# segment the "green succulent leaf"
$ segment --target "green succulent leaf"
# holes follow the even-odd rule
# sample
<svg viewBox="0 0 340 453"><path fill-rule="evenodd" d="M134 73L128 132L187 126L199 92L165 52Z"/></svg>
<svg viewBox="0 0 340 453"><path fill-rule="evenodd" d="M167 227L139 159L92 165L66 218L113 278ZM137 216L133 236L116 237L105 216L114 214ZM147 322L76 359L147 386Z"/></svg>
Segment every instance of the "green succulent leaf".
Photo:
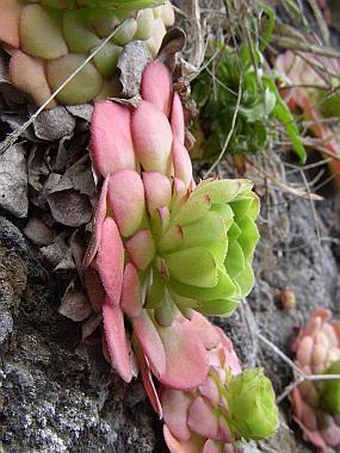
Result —
<svg viewBox="0 0 340 453"><path fill-rule="evenodd" d="M170 277L177 280L182 283L189 285L193 285L200 288L211 288L217 285L218 279L218 269L216 261L212 253L203 247L195 247L188 249L182 250L164 255L169 271Z"/></svg>
<svg viewBox="0 0 340 453"><path fill-rule="evenodd" d="M207 316L228 316L236 309L239 304L239 300L233 299L223 299L208 301L201 301L197 310L201 312Z"/></svg>
<svg viewBox="0 0 340 453"><path fill-rule="evenodd" d="M232 298L237 291L235 284L231 278L224 269L218 269L218 278L217 283L214 287L208 288L194 286L182 283L174 278L170 279L169 285L173 291L177 293L182 296L189 298L194 299L201 301L206 301L225 298Z"/></svg>
<svg viewBox="0 0 340 453"><path fill-rule="evenodd" d="M324 374L330 374L339 375L339 380L333 380L321 381L319 386L320 394L321 392L320 398L321 404L323 408L335 415L340 414L340 359L332 364L328 367Z"/></svg>

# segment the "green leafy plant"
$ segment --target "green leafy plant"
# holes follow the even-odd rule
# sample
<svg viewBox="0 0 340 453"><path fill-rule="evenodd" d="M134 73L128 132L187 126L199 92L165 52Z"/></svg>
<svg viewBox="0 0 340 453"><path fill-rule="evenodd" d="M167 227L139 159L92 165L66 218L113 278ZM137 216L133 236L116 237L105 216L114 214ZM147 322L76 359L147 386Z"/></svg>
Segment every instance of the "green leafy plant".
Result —
<svg viewBox="0 0 340 453"><path fill-rule="evenodd" d="M237 154L254 153L266 147L273 136L274 122L280 122L285 128L294 149L298 156L301 163L305 160L306 154L301 141L298 127L292 114L277 89L274 77L270 70L260 49L260 44L253 43L252 47L243 44L240 49L233 48L220 43L218 55L214 58L208 68L201 73L193 85L193 97L200 111L200 115L194 126L194 133L198 137L198 142L191 153L193 158L208 158L213 159L220 154L223 149L229 154ZM270 39L270 33L266 33L264 40Z"/></svg>

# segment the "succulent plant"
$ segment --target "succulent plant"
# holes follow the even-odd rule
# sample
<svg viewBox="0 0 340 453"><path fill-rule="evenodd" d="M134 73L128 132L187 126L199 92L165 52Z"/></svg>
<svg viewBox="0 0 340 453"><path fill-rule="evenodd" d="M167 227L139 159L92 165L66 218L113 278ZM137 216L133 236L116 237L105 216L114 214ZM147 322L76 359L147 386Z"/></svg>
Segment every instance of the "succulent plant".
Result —
<svg viewBox="0 0 340 453"><path fill-rule="evenodd" d="M339 76L340 66L340 59L317 56L306 52L298 56L289 50L284 53L279 55L276 60L275 67L283 76L281 82L282 90L289 106L293 110L301 110L305 120L308 121L309 128L313 135L322 140L322 144L330 156L334 155L336 159L331 159L330 166L334 173L338 187L340 187L340 181L339 174L340 166L339 162L340 152L340 135L338 131L337 122L333 128L331 123L325 121L325 118L333 118L335 119L340 117L340 97L338 88L340 80ZM327 71L322 71L322 67L327 68Z"/></svg>
<svg viewBox="0 0 340 453"><path fill-rule="evenodd" d="M331 313L327 310L322 309L313 311L307 324L301 329L297 338L291 347L296 354L296 363L305 374L339 374L339 380L325 381L305 381L292 391L290 398L293 406L294 418L303 430L305 438L324 451L328 448L332 448L340 445L340 356L340 323L336 321L331 321Z"/></svg>
<svg viewBox="0 0 340 453"><path fill-rule="evenodd" d="M263 374L262 369L250 369L241 374L241 369L238 359L231 342L221 329L215 327L221 341L213 348L209 349L209 373L204 383L198 387L185 392L165 387L161 387L161 402L164 414L164 436L171 453L202 452L212 451L234 453L243 451L244 444L240 440L257 440L265 438L274 433L278 426L278 411L275 401L275 396L270 382Z"/></svg>
<svg viewBox="0 0 340 453"><path fill-rule="evenodd" d="M142 99L137 107L106 101L96 103L92 121L91 155L96 173L104 178L96 217L92 243L84 261L90 272L97 271L105 291L93 304L103 311L105 337L113 367L127 382L132 378L129 351L132 347L143 370L150 370L163 384L182 389L195 387L204 380L207 372L206 347L195 330L193 311L219 315L229 314L237 305L240 299L250 292L253 284L252 257L259 234L254 222L259 210L259 202L248 180L205 180L196 185L193 180L191 162L184 144L184 121L182 105L178 93L173 92L170 74L162 62L156 60L147 67L143 74L141 89ZM124 318L129 318L132 329L131 344L126 338Z"/></svg>
<svg viewBox="0 0 340 453"><path fill-rule="evenodd" d="M144 40L152 55L156 56L166 31L166 26L173 25L174 15L170 1L166 0L165 4L152 8L144 7L163 2L150 0L130 1L104 1L44 0L38 1L0 0L0 39L11 56L9 72L12 83L21 90L30 94L37 104L42 104L86 59L90 52L100 44L103 38L115 29L115 35L56 96L56 101L62 104L76 104L90 101L94 98L104 98L118 95L120 88L116 74L116 66L120 55L125 45L135 40ZM53 107L56 102L51 102L48 107ZM137 12L133 10L144 8Z"/></svg>

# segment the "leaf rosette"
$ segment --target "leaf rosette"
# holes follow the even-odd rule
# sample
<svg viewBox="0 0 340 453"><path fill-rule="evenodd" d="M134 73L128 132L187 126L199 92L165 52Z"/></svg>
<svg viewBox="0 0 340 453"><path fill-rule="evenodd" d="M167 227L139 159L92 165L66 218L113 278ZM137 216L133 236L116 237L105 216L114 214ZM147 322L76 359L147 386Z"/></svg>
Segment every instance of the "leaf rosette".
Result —
<svg viewBox="0 0 340 453"><path fill-rule="evenodd" d="M93 50L101 44L102 40L114 30L112 38L73 78L56 96L56 102L66 105L84 103L96 99L118 96L121 90L116 69L119 57L127 44L137 40L143 41L153 57L157 54L166 31L166 27L173 25L174 13L170 1L162 2L146 0L135 1L53 0L30 1L10 0L0 0L0 40L11 55L9 70L10 79L15 86L30 95L37 104L42 104L82 64ZM54 101L49 104L50 108L56 105Z"/></svg>
<svg viewBox="0 0 340 453"><path fill-rule="evenodd" d="M129 320L132 328L131 343L142 369L149 370L164 384L183 389L199 385L207 374L207 346L197 333L195 312L211 315L226 315L231 313L253 286L252 258L258 235L255 219L259 210L259 199L252 190L252 184L246 180L205 180L196 185L193 179L191 162L184 144L185 131L183 110L178 93L174 93L169 72L160 61L154 61L143 72L141 90L142 99L136 108L110 101L96 103L92 121L91 155L96 173L104 178L95 223L93 238L85 262L89 270L96 269L104 288L105 298L94 305L102 305L105 335L113 366L127 382L132 376L129 355L129 346L126 342L123 314Z"/></svg>
<svg viewBox="0 0 340 453"><path fill-rule="evenodd" d="M331 313L324 309L314 310L306 325L301 328L292 346L292 350L296 353L296 363L305 374L321 375L325 374L339 375L339 379L312 381L305 381L291 392L290 397L293 406L294 418L304 432L304 437L321 450L331 449L340 445L340 368L340 322L331 320Z"/></svg>

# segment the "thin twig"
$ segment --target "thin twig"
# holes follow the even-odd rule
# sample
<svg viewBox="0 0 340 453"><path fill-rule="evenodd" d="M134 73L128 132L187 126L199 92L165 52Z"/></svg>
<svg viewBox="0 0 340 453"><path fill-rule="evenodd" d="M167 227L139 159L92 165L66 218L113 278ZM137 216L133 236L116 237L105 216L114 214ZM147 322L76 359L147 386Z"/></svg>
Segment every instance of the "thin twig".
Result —
<svg viewBox="0 0 340 453"><path fill-rule="evenodd" d="M291 391L305 381L310 381L312 382L340 380L340 374L322 374L314 375L316 374L307 375L288 357L274 344L260 333L255 330L255 335L264 343L268 346L285 362L291 367L298 377L290 385L286 387L284 391L276 400L278 404L285 398L288 396Z"/></svg>

